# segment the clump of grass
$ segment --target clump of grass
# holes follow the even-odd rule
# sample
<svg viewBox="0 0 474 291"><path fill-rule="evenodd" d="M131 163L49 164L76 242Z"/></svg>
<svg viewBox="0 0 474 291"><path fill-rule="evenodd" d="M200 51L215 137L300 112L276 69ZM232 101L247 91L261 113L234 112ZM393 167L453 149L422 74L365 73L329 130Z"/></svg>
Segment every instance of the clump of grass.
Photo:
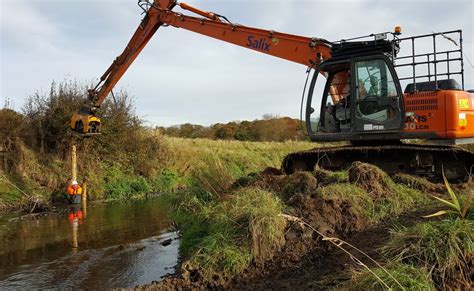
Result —
<svg viewBox="0 0 474 291"><path fill-rule="evenodd" d="M336 183L347 183L349 180L349 174L347 170L335 171L330 171L316 166L314 170L313 169L313 174L316 178L318 180L318 184L323 186L326 185Z"/></svg>
<svg viewBox="0 0 474 291"><path fill-rule="evenodd" d="M134 198L142 196L151 191L151 187L145 178L141 176L136 176L124 169L120 164L116 163L112 163L104 169L104 179L106 182L104 188L104 198L107 200L112 200L127 199Z"/></svg>
<svg viewBox="0 0 474 291"><path fill-rule="evenodd" d="M360 271L355 271L352 280L345 284L343 289L352 290L386 290L387 286L392 290L404 290L401 286L407 290L435 290L434 285L430 278L428 271L424 268L415 267L411 265L401 264L394 264L385 268L385 270L378 268L371 269L372 273L365 269ZM386 272L386 271L390 273L391 277ZM397 281L396 283L393 278ZM387 285L386 287L383 283Z"/></svg>
<svg viewBox="0 0 474 291"><path fill-rule="evenodd" d="M221 202L214 201L206 202L195 196L191 201L187 199L180 204L176 213L180 213L176 220L181 223L180 227L183 235L181 242L181 250L189 259L188 265L199 272L200 276L206 281L221 282L246 269L252 260L261 263L270 258L284 243L284 230L286 226L286 220L280 216L283 210L283 205L279 199L270 193L257 188L250 187L240 189Z"/></svg>
<svg viewBox="0 0 474 291"><path fill-rule="evenodd" d="M160 173L151 179L150 183L154 191L161 193L169 193L174 192L180 189L180 188L184 188L188 186L189 182L187 178L180 175L176 172L172 170L165 169Z"/></svg>
<svg viewBox="0 0 474 291"><path fill-rule="evenodd" d="M279 191L285 202L296 193L310 193L316 190L318 182L316 178L309 172L298 172L287 176L283 179L280 187L273 185L266 186L271 189L278 190ZM274 184L276 181L270 179L270 183ZM276 188L281 188L277 189Z"/></svg>
<svg viewBox="0 0 474 291"><path fill-rule="evenodd" d="M317 193L323 197L337 197L342 200L348 201L357 212L367 218L370 223L376 223L387 217L396 216L409 209L415 204L426 199L420 191L401 185L395 183L388 178L385 182L388 186L391 193L382 197L376 199L365 190L354 184L349 183L333 184L318 189Z"/></svg>
<svg viewBox="0 0 474 291"><path fill-rule="evenodd" d="M370 196L361 188L353 184L347 183L342 183L340 184L331 184L320 188L316 191L316 195L320 195L324 199L331 198L336 198L340 199L344 201L348 201L351 206L356 210L356 212L370 219L371 215L375 208L375 204Z"/></svg>
<svg viewBox="0 0 474 291"><path fill-rule="evenodd" d="M22 199L22 193L3 180L3 177L0 173L0 212L8 209L12 207L16 203Z"/></svg>
<svg viewBox="0 0 474 291"><path fill-rule="evenodd" d="M204 281L222 284L233 275L242 272L250 263L252 259L252 254L248 246L242 243L241 235L237 233L233 233L234 228L226 229L221 225L215 225L210 228L210 232L200 240L198 250L192 254L190 260L185 265L192 270L196 270Z"/></svg>
<svg viewBox="0 0 474 291"><path fill-rule="evenodd" d="M397 184L388 177L386 182L391 190L393 194L387 196L383 199L377 202L376 206L379 210L382 215L378 217L381 219L385 216L397 216L403 212L413 208L413 206L428 201L428 198L420 191L401 184ZM385 213L387 215L383 215Z"/></svg>
<svg viewBox="0 0 474 291"><path fill-rule="evenodd" d="M273 256L274 252L282 247L284 243L284 230L286 226L286 220L279 215L283 212L283 205L280 200L271 193L257 188L248 188L237 191L234 195L236 195L236 199L230 201L226 207L229 207L228 212L233 219L238 221L242 219L248 221L248 231L251 239L253 256L257 262L262 263Z"/></svg>
<svg viewBox="0 0 474 291"><path fill-rule="evenodd" d="M418 224L411 227L401 227L391 231L391 237L388 243L383 248L384 253L395 258L396 260L420 265L433 270L433 275L435 282L442 286L451 279L460 277L465 282L469 282L470 265L472 266L474 255L474 222L470 220L454 219L428 222Z"/></svg>

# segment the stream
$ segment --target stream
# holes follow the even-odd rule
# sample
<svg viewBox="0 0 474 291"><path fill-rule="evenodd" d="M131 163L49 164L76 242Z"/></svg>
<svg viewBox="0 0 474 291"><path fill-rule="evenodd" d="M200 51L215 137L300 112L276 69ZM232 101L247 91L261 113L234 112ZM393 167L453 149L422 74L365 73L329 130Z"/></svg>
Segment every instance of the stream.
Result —
<svg viewBox="0 0 474 291"><path fill-rule="evenodd" d="M50 213L21 216L7 215L0 217L0 288L37 289L65 288L96 289L127 288L159 280L163 276L174 272L178 257L179 240L176 232L169 232L170 221L166 215L166 211L158 200L136 201L138 202L88 205L86 210L66 205L57 208L57 213Z"/></svg>

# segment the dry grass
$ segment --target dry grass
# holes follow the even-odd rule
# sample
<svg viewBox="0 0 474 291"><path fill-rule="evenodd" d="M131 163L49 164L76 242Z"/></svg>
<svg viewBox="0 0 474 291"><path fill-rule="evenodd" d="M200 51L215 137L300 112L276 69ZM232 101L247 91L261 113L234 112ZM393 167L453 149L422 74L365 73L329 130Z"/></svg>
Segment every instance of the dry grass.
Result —
<svg viewBox="0 0 474 291"><path fill-rule="evenodd" d="M448 220L420 223L412 227L403 227L395 229L392 231L390 240L383 249L385 253L399 261L408 262L426 267L428 269L432 270L435 282L444 289L445 284L453 280L460 280L465 283L472 283L471 272L474 256L474 221L466 219L448 219Z"/></svg>
<svg viewBox="0 0 474 291"><path fill-rule="evenodd" d="M309 142L246 142L217 140L172 138L166 137L163 142L163 146L161 152L164 168L170 169L175 171L182 175L193 177L204 189L218 196L227 191L232 183L239 178L244 177L253 172L258 172L267 167L273 167L280 168L283 159L288 153L313 148L315 145Z"/></svg>

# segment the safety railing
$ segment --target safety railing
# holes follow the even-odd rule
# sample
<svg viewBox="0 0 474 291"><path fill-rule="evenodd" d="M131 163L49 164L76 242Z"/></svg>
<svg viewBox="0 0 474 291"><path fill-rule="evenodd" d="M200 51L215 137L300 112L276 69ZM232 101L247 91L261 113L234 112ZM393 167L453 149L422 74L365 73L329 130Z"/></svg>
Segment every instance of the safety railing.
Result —
<svg viewBox="0 0 474 291"><path fill-rule="evenodd" d="M400 81L407 80L412 80L414 91L416 91L416 84L420 82L420 78L424 81L434 81L436 89L438 86L438 81L444 79L449 79L455 76L460 76L462 89L464 90L464 71L462 35L462 30L452 30L454 31L441 32L410 37L402 38L396 38L395 40L402 49L401 53L405 52L408 44L411 48L409 53L395 57L394 66L397 68L411 68L411 70L401 70L397 69ZM440 41L443 40L443 47L449 46L449 49L441 48ZM428 52L416 52L421 49Z"/></svg>

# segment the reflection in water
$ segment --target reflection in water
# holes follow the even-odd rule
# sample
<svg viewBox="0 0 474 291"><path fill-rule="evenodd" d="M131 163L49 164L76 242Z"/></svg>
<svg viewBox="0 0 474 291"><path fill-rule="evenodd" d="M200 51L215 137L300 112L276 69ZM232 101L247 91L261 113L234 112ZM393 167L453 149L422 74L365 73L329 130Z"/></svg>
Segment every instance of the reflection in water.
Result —
<svg viewBox="0 0 474 291"><path fill-rule="evenodd" d="M79 225L83 223L85 218L84 214L83 213L82 205L72 205L70 209L69 208L68 220L72 228L72 247L74 254L77 250L78 246L78 229ZM85 203L84 206L86 207Z"/></svg>
<svg viewBox="0 0 474 291"><path fill-rule="evenodd" d="M95 289L131 287L157 280L162 276L173 271L177 262L178 242L176 233L165 233L169 222L166 217L165 211L156 200L126 204L104 205L89 205L87 220L82 209L69 209L68 213L21 219L4 217L0 219L0 288L88 288ZM160 242L170 238L174 239L171 245L163 247Z"/></svg>

